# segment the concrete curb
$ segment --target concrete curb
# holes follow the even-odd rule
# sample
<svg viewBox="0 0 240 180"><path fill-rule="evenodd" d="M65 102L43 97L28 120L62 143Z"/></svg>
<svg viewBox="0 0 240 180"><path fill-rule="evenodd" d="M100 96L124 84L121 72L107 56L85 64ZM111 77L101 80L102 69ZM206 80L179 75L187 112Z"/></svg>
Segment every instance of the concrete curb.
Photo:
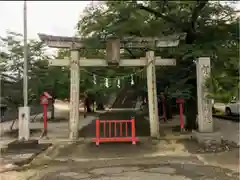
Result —
<svg viewBox="0 0 240 180"><path fill-rule="evenodd" d="M213 137L217 136L217 138L218 138L220 142L218 143L220 144L223 142L221 141L226 141L226 142L234 144L236 147L237 148L239 148L240 147L240 143L238 144L235 142L231 140L229 140L223 136L222 135L220 131L214 131L216 132L208 133L202 133L204 137L204 135L207 136L209 134L210 137L212 135ZM202 134L197 131L192 131L192 138L195 140L197 140L196 134L199 133L197 134Z"/></svg>

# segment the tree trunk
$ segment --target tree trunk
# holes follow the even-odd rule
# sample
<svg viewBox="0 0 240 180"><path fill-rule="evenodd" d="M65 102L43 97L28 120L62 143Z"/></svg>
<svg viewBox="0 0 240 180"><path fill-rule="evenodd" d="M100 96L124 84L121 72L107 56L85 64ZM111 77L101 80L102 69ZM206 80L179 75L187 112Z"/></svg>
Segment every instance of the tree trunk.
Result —
<svg viewBox="0 0 240 180"><path fill-rule="evenodd" d="M189 131L193 130L197 128L196 123L197 114L196 101L192 99L191 99L187 101L186 106L187 111L185 112L186 118L186 124L185 126L186 130L190 130Z"/></svg>
<svg viewBox="0 0 240 180"><path fill-rule="evenodd" d="M190 79L185 83L187 84L191 84L193 88L192 87L191 92L190 94L191 98L187 100L186 101L184 111L185 111L186 121L185 129L191 131L191 130L195 130L197 127L196 119L197 117L197 85L196 68L195 63L193 67L192 60L190 59L191 60L188 65L188 66L192 66L192 70L190 72L189 70L188 76L192 76L194 72L194 77Z"/></svg>
<svg viewBox="0 0 240 180"><path fill-rule="evenodd" d="M193 97L186 101L185 106L186 125L185 126L186 130L190 130L189 131L193 130L197 128L196 120L197 116L197 91L196 93L197 89L195 87L192 91L192 94L191 94Z"/></svg>

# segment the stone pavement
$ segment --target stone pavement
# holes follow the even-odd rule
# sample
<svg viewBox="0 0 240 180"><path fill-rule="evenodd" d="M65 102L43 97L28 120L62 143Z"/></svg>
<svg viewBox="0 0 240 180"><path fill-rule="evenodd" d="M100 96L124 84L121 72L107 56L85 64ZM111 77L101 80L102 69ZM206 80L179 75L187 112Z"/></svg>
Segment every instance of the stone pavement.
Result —
<svg viewBox="0 0 240 180"><path fill-rule="evenodd" d="M147 180L145 179L154 180L200 180L238 180L239 173L232 171L228 169L205 164L204 162L193 156L180 157L178 156L162 156L153 158L149 157L139 158L123 159L103 160L83 162L66 161L64 162L53 161L45 166L35 168L35 173L31 172L28 177L25 176L26 179L21 178L24 180L28 179L31 180ZM11 176L8 174L9 178Z"/></svg>
<svg viewBox="0 0 240 180"><path fill-rule="evenodd" d="M75 180L79 179L92 180L147 180L145 179L156 180L164 179L169 180L212 180L216 179L227 180L237 180L238 178L237 174L235 174L226 170L219 169L214 167L207 167L202 165L184 164L186 165L178 164L174 164L158 165L152 164L154 165L143 165L123 166L109 167L95 168L83 171L79 171L73 168L66 171L61 170L61 171L46 175L40 180Z"/></svg>
<svg viewBox="0 0 240 180"><path fill-rule="evenodd" d="M193 152L189 152L187 147L181 142L174 140L156 140L152 141L146 140L135 146L128 144L103 144L97 147L92 143L61 144L51 152L39 155L36 159L34 159L30 166L24 170L16 172L8 172L0 174L0 179L15 180L92 180L110 180L114 179L121 180L130 180L162 179L173 180L177 179L188 180L237 180L239 176L239 148L228 152L208 154L198 154Z"/></svg>

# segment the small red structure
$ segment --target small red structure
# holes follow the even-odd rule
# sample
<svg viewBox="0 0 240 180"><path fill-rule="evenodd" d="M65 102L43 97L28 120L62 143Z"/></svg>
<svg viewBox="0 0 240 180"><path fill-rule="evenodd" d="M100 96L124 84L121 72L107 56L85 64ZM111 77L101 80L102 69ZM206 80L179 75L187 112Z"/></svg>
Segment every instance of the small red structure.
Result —
<svg viewBox="0 0 240 180"><path fill-rule="evenodd" d="M180 114L179 113L180 119L180 127L182 131L184 128L184 124L183 113L183 109L184 99L180 98L179 97L176 101L177 104L179 104L179 108Z"/></svg>
<svg viewBox="0 0 240 180"><path fill-rule="evenodd" d="M49 103L48 100L53 98L52 97L51 95L48 94L50 93L44 92L43 95L40 96L40 104L43 105L43 113L44 127L44 131L42 136L46 136L47 134L47 107Z"/></svg>
<svg viewBox="0 0 240 180"><path fill-rule="evenodd" d="M138 138L136 138L135 125L135 119L130 119L132 120L96 120L96 138L93 139L93 142L95 142L97 146L101 143L99 142L131 142L135 145L138 140ZM101 125L103 125L103 137L100 135L102 131ZM125 133L123 135L123 128L125 129ZM114 127L114 129L112 132L112 128ZM127 132L130 130L131 133ZM107 127L108 129L108 134L107 131ZM129 130L129 126L131 127Z"/></svg>

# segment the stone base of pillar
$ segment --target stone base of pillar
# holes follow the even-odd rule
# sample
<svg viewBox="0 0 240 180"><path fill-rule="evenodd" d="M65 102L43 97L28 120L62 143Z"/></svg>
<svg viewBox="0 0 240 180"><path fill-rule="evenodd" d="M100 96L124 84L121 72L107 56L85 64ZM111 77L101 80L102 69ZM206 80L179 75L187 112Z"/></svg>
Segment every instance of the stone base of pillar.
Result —
<svg viewBox="0 0 240 180"><path fill-rule="evenodd" d="M79 137L78 133L79 132L70 132L69 136L69 140L75 142L76 140L77 142Z"/></svg>
<svg viewBox="0 0 240 180"><path fill-rule="evenodd" d="M19 125L19 129L18 140L25 140L25 141L29 140L30 136L30 130L29 126L30 118L30 107L26 106L22 107L19 107L18 115Z"/></svg>
<svg viewBox="0 0 240 180"><path fill-rule="evenodd" d="M207 133L195 131L194 133L193 131L193 138L200 144L205 146L214 145L212 144L216 145L221 144L222 140L222 138L220 132L209 132Z"/></svg>

